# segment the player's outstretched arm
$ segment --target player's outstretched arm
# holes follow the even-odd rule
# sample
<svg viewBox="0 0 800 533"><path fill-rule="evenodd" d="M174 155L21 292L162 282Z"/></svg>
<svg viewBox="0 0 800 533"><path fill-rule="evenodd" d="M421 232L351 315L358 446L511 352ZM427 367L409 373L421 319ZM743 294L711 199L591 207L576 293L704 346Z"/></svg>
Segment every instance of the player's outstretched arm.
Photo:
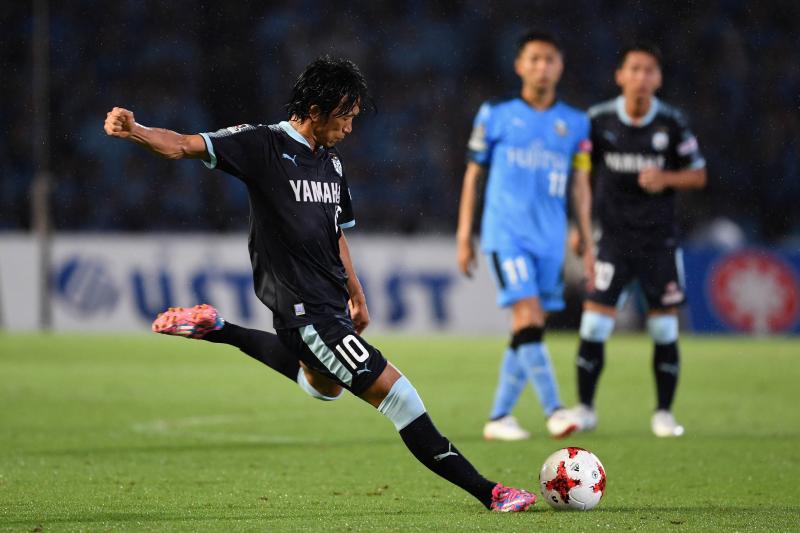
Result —
<svg viewBox="0 0 800 533"><path fill-rule="evenodd" d="M459 269L464 275L471 277L472 273L476 266L476 259L472 234L478 183L485 176L485 168L474 162L469 162L465 171L459 208L457 235L457 258Z"/></svg>
<svg viewBox="0 0 800 533"><path fill-rule="evenodd" d="M104 126L106 134L110 136L131 141L144 147L156 154L167 159L197 158L206 160L210 159L204 141L200 135L185 135L169 130L158 128L150 128L137 123L132 112L124 108L114 107L107 115Z"/></svg>

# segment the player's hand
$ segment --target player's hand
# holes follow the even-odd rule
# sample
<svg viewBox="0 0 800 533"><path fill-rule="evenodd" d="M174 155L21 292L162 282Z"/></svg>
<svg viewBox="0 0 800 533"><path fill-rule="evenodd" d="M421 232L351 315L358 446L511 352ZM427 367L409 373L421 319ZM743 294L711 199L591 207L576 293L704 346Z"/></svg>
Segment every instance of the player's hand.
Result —
<svg viewBox="0 0 800 533"><path fill-rule="evenodd" d="M369 312L367 306L365 296L362 294L352 297L348 300L348 304L352 321L357 334L361 334L366 329L370 322Z"/></svg>
<svg viewBox="0 0 800 533"><path fill-rule="evenodd" d="M585 248L585 244L577 228L571 226L568 230L567 241L569 250L578 257L582 256Z"/></svg>
<svg viewBox="0 0 800 533"><path fill-rule="evenodd" d="M473 243L471 238L466 239L458 239L457 244L457 257L459 269L461 273L468 277L472 278L472 273L477 266L477 265Z"/></svg>
<svg viewBox="0 0 800 533"><path fill-rule="evenodd" d="M123 139L129 138L136 123L132 112L123 108L115 107L108 113L104 125L104 129L107 135Z"/></svg>
<svg viewBox="0 0 800 533"><path fill-rule="evenodd" d="M664 174L658 167L648 167L641 171L638 178L638 183L640 187L650 194L656 194L662 192L666 186L666 182Z"/></svg>

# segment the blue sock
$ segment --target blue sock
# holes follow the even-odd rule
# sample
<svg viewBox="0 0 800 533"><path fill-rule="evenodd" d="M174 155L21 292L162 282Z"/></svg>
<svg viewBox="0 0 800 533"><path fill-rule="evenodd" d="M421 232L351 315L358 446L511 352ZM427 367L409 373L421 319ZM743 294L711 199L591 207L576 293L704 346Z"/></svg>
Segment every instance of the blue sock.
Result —
<svg viewBox="0 0 800 533"><path fill-rule="evenodd" d="M490 416L490 420L495 420L511 413L526 384L526 374L520 363L517 355L511 347L506 349L503 360L501 364L498 384L496 389L494 401Z"/></svg>
<svg viewBox="0 0 800 533"><path fill-rule="evenodd" d="M548 416L561 405L558 387L550 360L549 354L545 345L540 342L521 344L517 349L519 360L540 401L546 416Z"/></svg>

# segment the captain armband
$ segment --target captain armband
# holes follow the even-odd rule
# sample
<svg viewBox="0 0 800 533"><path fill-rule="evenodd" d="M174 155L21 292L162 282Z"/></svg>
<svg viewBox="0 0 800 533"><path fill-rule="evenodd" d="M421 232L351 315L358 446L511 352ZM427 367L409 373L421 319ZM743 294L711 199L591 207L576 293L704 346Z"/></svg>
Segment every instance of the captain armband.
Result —
<svg viewBox="0 0 800 533"><path fill-rule="evenodd" d="M590 172L591 168L591 157L589 153L581 152L574 155L572 165L575 170Z"/></svg>
<svg viewBox="0 0 800 533"><path fill-rule="evenodd" d="M583 139L578 146L578 150L574 156L572 164L574 169L587 172L591 170L591 160L592 144L589 139Z"/></svg>

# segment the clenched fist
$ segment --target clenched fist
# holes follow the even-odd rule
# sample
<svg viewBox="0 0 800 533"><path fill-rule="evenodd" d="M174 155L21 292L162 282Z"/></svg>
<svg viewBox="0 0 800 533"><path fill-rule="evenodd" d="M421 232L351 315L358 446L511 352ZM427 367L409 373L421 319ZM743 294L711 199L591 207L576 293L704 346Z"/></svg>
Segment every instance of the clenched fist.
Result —
<svg viewBox="0 0 800 533"><path fill-rule="evenodd" d="M104 129L107 135L123 139L129 138L136 123L132 112L123 108L115 107L108 113L104 125Z"/></svg>
<svg viewBox="0 0 800 533"><path fill-rule="evenodd" d="M638 183L640 187L650 194L656 194L661 193L665 189L667 185L665 181L664 174L658 167L649 167L641 170L638 179Z"/></svg>

